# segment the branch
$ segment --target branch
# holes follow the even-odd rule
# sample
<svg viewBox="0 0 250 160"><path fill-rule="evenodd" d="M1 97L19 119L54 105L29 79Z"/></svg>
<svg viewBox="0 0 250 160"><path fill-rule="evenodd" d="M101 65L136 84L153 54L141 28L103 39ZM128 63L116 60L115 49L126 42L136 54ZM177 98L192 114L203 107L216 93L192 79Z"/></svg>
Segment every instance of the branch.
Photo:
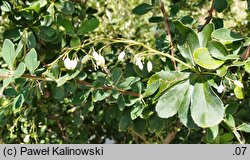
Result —
<svg viewBox="0 0 250 160"><path fill-rule="evenodd" d="M169 133L165 139L164 142L164 144L169 144L174 140L179 128L182 126L182 125L179 119L178 119L174 127L173 126L173 130L169 132Z"/></svg>
<svg viewBox="0 0 250 160"><path fill-rule="evenodd" d="M243 60L247 60L250 55L250 46L247 47L247 48L241 56L241 57Z"/></svg>
<svg viewBox="0 0 250 160"><path fill-rule="evenodd" d="M145 144L149 144L149 143L146 138L146 137L139 134L137 132L132 129L131 130L133 136L133 134L137 137L132 136L135 138L139 137L142 141L143 139L143 141ZM136 143L138 143L138 140L135 139Z"/></svg>
<svg viewBox="0 0 250 160"><path fill-rule="evenodd" d="M205 26L211 21L213 17L214 5L214 0L211 0L211 7L208 12L209 13L208 17L205 18L206 20L202 27L201 26L198 30L199 32L202 31Z"/></svg>
<svg viewBox="0 0 250 160"><path fill-rule="evenodd" d="M136 97L140 97L140 93L139 95L138 93L124 90L118 88L113 86L101 86L103 87L99 87L95 89L108 90L115 90L124 94L129 95ZM88 87L93 88L94 88L91 84L91 83L85 81L81 81L77 80L76 82L79 84L81 84Z"/></svg>
<svg viewBox="0 0 250 160"><path fill-rule="evenodd" d="M160 0L160 8L163 15L166 28L166 32L169 38L170 44L170 48L171 56L175 57L174 56L174 47L172 41L171 31L170 28L169 19L166 12L164 5L165 4L161 1L163 0ZM177 69L176 63L174 59L171 59L173 65L175 69L176 71Z"/></svg>
<svg viewBox="0 0 250 160"><path fill-rule="evenodd" d="M130 95L134 97L140 97L140 94L135 92L129 91L124 90L116 87L114 86L101 86L103 87L99 87L95 89L106 90L115 90L122 93L126 95ZM21 78L26 78L35 80L44 81L54 81L53 79L44 77L39 77L30 75L26 75L26 74L20 77ZM86 81L84 81L76 80L76 83L92 88L96 88L95 87L91 85L92 84ZM0 78L6 78L11 77L11 75L0 75Z"/></svg>
<svg viewBox="0 0 250 160"><path fill-rule="evenodd" d="M61 136L64 141L68 141L68 137L66 132L64 128L62 126L60 122L59 118L53 115L49 115L48 118L56 121L56 124L59 129L61 133Z"/></svg>

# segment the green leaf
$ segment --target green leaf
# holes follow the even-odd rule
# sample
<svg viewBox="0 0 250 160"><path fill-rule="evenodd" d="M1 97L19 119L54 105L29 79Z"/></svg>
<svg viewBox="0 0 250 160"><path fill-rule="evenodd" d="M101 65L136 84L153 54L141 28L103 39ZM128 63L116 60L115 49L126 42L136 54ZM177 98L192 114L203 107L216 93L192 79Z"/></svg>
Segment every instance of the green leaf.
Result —
<svg viewBox="0 0 250 160"><path fill-rule="evenodd" d="M16 97L18 95L18 91L14 90L16 89L12 87L7 87L4 91L4 95L7 97Z"/></svg>
<svg viewBox="0 0 250 160"><path fill-rule="evenodd" d="M102 90L94 90L92 94L93 94L93 100L94 102L101 101L108 97L110 94L109 92L106 92Z"/></svg>
<svg viewBox="0 0 250 160"><path fill-rule="evenodd" d="M37 46L35 45L37 45L35 36L33 32L31 31L32 32L28 32L27 39L27 44L28 48L31 48L29 49L34 48Z"/></svg>
<svg viewBox="0 0 250 160"><path fill-rule="evenodd" d="M223 28L224 24L224 22L222 18L219 18L213 17L212 21L215 27L215 29Z"/></svg>
<svg viewBox="0 0 250 160"><path fill-rule="evenodd" d="M209 52L207 48L199 48L195 50L193 55L194 57L194 61L200 66L204 68L213 70L219 67L223 64L224 64L224 61L214 59Z"/></svg>
<svg viewBox="0 0 250 160"><path fill-rule="evenodd" d="M133 107L130 113L131 119L134 120L138 117L141 116L142 113L145 107L142 105L144 104L142 104L139 102L134 105L133 106Z"/></svg>
<svg viewBox="0 0 250 160"><path fill-rule="evenodd" d="M6 88L13 80L12 77L7 78L3 79L3 84L2 89Z"/></svg>
<svg viewBox="0 0 250 160"><path fill-rule="evenodd" d="M250 133L250 124L249 124L243 123L245 124L241 124L241 125L237 127L237 130L242 131L249 133Z"/></svg>
<svg viewBox="0 0 250 160"><path fill-rule="evenodd" d="M76 96L75 94L72 100L72 103L76 105L78 104L78 105L85 101L86 101L89 96L90 92L90 90L86 90L82 91L78 93L76 93Z"/></svg>
<svg viewBox="0 0 250 160"><path fill-rule="evenodd" d="M38 37L43 40L47 42L51 42L55 40L57 38L56 34L56 30L51 27L45 26L40 26L39 28Z"/></svg>
<svg viewBox="0 0 250 160"><path fill-rule="evenodd" d="M60 86L62 87L58 87L54 86L52 89L53 97L56 99L60 100L64 98L65 94L65 92L64 87Z"/></svg>
<svg viewBox="0 0 250 160"><path fill-rule="evenodd" d="M125 108L125 100L123 95L121 94L120 94L117 100L117 104L120 111L123 111Z"/></svg>
<svg viewBox="0 0 250 160"><path fill-rule="evenodd" d="M207 127L211 127L217 125L223 120L224 112L224 108L223 104L221 100L212 90L209 86L208 83L195 83L191 101L191 115L195 123L199 126L204 128Z"/></svg>
<svg viewBox="0 0 250 160"><path fill-rule="evenodd" d="M3 3L3 5L1 5L1 11L8 12L12 11L11 10L11 8L10 4L6 1L2 1Z"/></svg>
<svg viewBox="0 0 250 160"><path fill-rule="evenodd" d="M189 73L182 72L168 71L162 71L158 72L152 76L150 78L147 85L149 86L150 85L158 80L160 81L160 84L159 89L155 97L154 96L154 100L157 100L162 94L165 91L169 88L178 83L188 78L189 77Z"/></svg>
<svg viewBox="0 0 250 160"><path fill-rule="evenodd" d="M240 99L244 99L244 95L243 88L236 86L234 89L234 93L236 97L236 98Z"/></svg>
<svg viewBox="0 0 250 160"><path fill-rule="evenodd" d="M70 71L66 74L68 79L69 80L70 80L76 77L80 72L79 70L74 70L76 71Z"/></svg>
<svg viewBox="0 0 250 160"><path fill-rule="evenodd" d="M34 19L33 13L35 13L31 10L22 10L21 13L22 17L26 18L25 19L30 21Z"/></svg>
<svg viewBox="0 0 250 160"><path fill-rule="evenodd" d="M206 137L209 142L211 142L218 136L219 130L219 126L218 125L214 125L216 126L209 127L207 133L207 137Z"/></svg>
<svg viewBox="0 0 250 160"><path fill-rule="evenodd" d="M226 75L228 68L226 65L224 65L216 70L216 74L221 77L224 77Z"/></svg>
<svg viewBox="0 0 250 160"><path fill-rule="evenodd" d="M12 70L13 68L14 63L17 55L15 51L14 44L8 39L6 39L3 44L2 52L2 56L4 60L7 64L10 69Z"/></svg>
<svg viewBox="0 0 250 160"><path fill-rule="evenodd" d="M115 68L112 72L112 80L115 86L116 85L119 83L120 83L120 82L123 77L123 73L120 68Z"/></svg>
<svg viewBox="0 0 250 160"><path fill-rule="evenodd" d="M68 81L68 74L65 75L61 77L56 80L57 86L58 87L62 86L64 84Z"/></svg>
<svg viewBox="0 0 250 160"><path fill-rule="evenodd" d="M96 8L88 7L87 11L86 9L86 14L91 15L98 13L98 10Z"/></svg>
<svg viewBox="0 0 250 160"><path fill-rule="evenodd" d="M135 92L141 94L142 93L142 89L143 85L142 82L137 82L131 85L131 89Z"/></svg>
<svg viewBox="0 0 250 160"><path fill-rule="evenodd" d="M156 92L160 85L160 84L159 80L156 81L147 86L147 88L143 94L142 96L145 98L150 96Z"/></svg>
<svg viewBox="0 0 250 160"><path fill-rule="evenodd" d="M81 45L81 41L79 37L77 35L76 37L72 37L70 41L70 46L73 47Z"/></svg>
<svg viewBox="0 0 250 160"><path fill-rule="evenodd" d="M150 23L159 23L164 21L164 18L160 16L152 16L154 17L150 17L149 20Z"/></svg>
<svg viewBox="0 0 250 160"><path fill-rule="evenodd" d="M13 78L16 78L14 79L21 77L25 71L26 68L24 63L22 61L18 66L16 70L14 71Z"/></svg>
<svg viewBox="0 0 250 160"><path fill-rule="evenodd" d="M240 104L236 102L231 102L226 106L225 113L228 114L235 114L236 113L238 109Z"/></svg>
<svg viewBox="0 0 250 160"><path fill-rule="evenodd" d="M59 2L55 3L55 5L58 11L59 11L65 14L69 15L73 14L75 9L74 4L73 2L67 1L65 2Z"/></svg>
<svg viewBox="0 0 250 160"><path fill-rule="evenodd" d="M44 17L43 15L43 20L39 23L41 23L41 26L50 26L52 23L54 19L55 18L50 15L45 15ZM60 31L64 30L60 27L62 26L59 26L59 31Z"/></svg>
<svg viewBox="0 0 250 160"><path fill-rule="evenodd" d="M146 131L147 127L147 121L143 119L137 119L133 121L133 130L136 132L140 134L142 134Z"/></svg>
<svg viewBox="0 0 250 160"><path fill-rule="evenodd" d="M215 0L214 3L214 7L216 11L220 13L221 12L226 8L228 4L227 1L228 0Z"/></svg>
<svg viewBox="0 0 250 160"><path fill-rule="evenodd" d="M54 5L55 7L55 3L51 3L47 9L47 12L51 15L49 16L54 17L55 12Z"/></svg>
<svg viewBox="0 0 250 160"><path fill-rule="evenodd" d="M225 117L225 121L229 127L230 126L231 128L235 128L235 121L232 115L230 114Z"/></svg>
<svg viewBox="0 0 250 160"><path fill-rule="evenodd" d="M246 40L244 44L242 45L245 47L246 47L250 46L250 37L246 37Z"/></svg>
<svg viewBox="0 0 250 160"><path fill-rule="evenodd" d="M65 75L56 80L57 86L58 87L62 86L63 84L72 79L76 77L80 72L79 70L74 70L76 71L70 71Z"/></svg>
<svg viewBox="0 0 250 160"><path fill-rule="evenodd" d="M78 87L78 84L74 82L70 83L66 83L65 86L64 86L67 91L73 94L75 94Z"/></svg>
<svg viewBox="0 0 250 160"><path fill-rule="evenodd" d="M14 98L12 109L15 110L17 108L22 107L22 106L25 101L23 94L19 94L18 96Z"/></svg>
<svg viewBox="0 0 250 160"><path fill-rule="evenodd" d="M24 45L22 41L19 41L18 45L16 49L17 58L18 56L19 58L22 54L23 48Z"/></svg>
<svg viewBox="0 0 250 160"><path fill-rule="evenodd" d="M250 11L250 0L247 0L248 7L248 11Z"/></svg>
<svg viewBox="0 0 250 160"><path fill-rule="evenodd" d="M208 42L208 49L211 54L213 57L224 61L230 59L236 59L239 57L237 56L233 58L228 55L228 52L225 46L221 43L217 41L211 40L213 41Z"/></svg>
<svg viewBox="0 0 250 160"><path fill-rule="evenodd" d="M58 64L53 64L52 68L51 66L51 71L53 75L53 77L57 79L58 78L60 73L60 69Z"/></svg>
<svg viewBox="0 0 250 160"><path fill-rule="evenodd" d="M216 39L217 39L226 44L229 43L231 43L235 41L238 41L243 39L243 37L237 33L234 32L228 29L224 28L219 28L221 29L218 29L214 31L213 30L212 37Z"/></svg>
<svg viewBox="0 0 250 160"><path fill-rule="evenodd" d="M246 70L246 72L250 73L250 62L248 62L244 65L244 69Z"/></svg>
<svg viewBox="0 0 250 160"><path fill-rule="evenodd" d="M191 85L189 85L186 92L184 93L183 100L180 105L180 107L178 111L178 116L180 120L186 127L191 128L195 128L193 129L197 128L197 126L194 122L191 116L190 109L191 98L193 91L193 86Z"/></svg>
<svg viewBox="0 0 250 160"><path fill-rule="evenodd" d="M47 0L39 0L40 6L40 7L44 7L47 3Z"/></svg>
<svg viewBox="0 0 250 160"><path fill-rule="evenodd" d="M129 114L129 112L128 112L124 114L123 115L120 120L119 123L118 128L119 126L119 131L126 131L132 122L132 120Z"/></svg>
<svg viewBox="0 0 250 160"><path fill-rule="evenodd" d="M156 111L159 117L164 118L168 118L174 116L178 111L181 106L182 108L182 105L188 105L187 108L189 105L189 103L184 103L189 100L185 99L185 98L189 98L184 96L188 89L189 84L189 80L185 82L180 84L178 84L173 87L159 98L158 102L156 105Z"/></svg>
<svg viewBox="0 0 250 160"><path fill-rule="evenodd" d="M233 140L234 136L234 134L229 132L230 133L225 133L220 136L220 143L229 143Z"/></svg>
<svg viewBox="0 0 250 160"><path fill-rule="evenodd" d="M63 26L65 30L68 35L72 35L72 33L75 34L74 32L74 28L72 23L73 22L67 19L64 19L61 25Z"/></svg>
<svg viewBox="0 0 250 160"><path fill-rule="evenodd" d="M4 39L9 39L14 41L14 42L20 39L21 37L21 33L23 31L19 28L12 28L14 29L5 30L3 34Z"/></svg>
<svg viewBox="0 0 250 160"><path fill-rule="evenodd" d="M150 11L155 7L151 5L146 3L143 3L135 7L132 11L133 14L142 15L143 15Z"/></svg>
<svg viewBox="0 0 250 160"><path fill-rule="evenodd" d="M193 65L195 65L193 58L193 54L194 50L200 47L199 42L199 41L198 37L194 30L184 25L179 21L175 21L174 23L177 31L177 47L179 50L181 54L186 60L189 63Z"/></svg>
<svg viewBox="0 0 250 160"><path fill-rule="evenodd" d="M29 5L30 6L24 9L27 10L33 10L37 13L39 14L40 8L40 4L43 4L38 1L34 1ZM45 3L45 5L46 5L46 4Z"/></svg>
<svg viewBox="0 0 250 160"><path fill-rule="evenodd" d="M108 79L103 76L98 76L96 80L93 82L92 81L92 86L98 88L96 87L101 87L105 85L109 85L110 83Z"/></svg>
<svg viewBox="0 0 250 160"><path fill-rule="evenodd" d="M184 24L194 24L196 22L192 17L188 16L184 16L181 18L181 22Z"/></svg>
<svg viewBox="0 0 250 160"><path fill-rule="evenodd" d="M117 87L120 88L124 89L125 90L131 89L131 85L139 81L141 79L137 77L127 77L129 78L125 78L125 80L123 82L119 83Z"/></svg>
<svg viewBox="0 0 250 160"><path fill-rule="evenodd" d="M235 61L230 65L233 66L240 67L245 65L246 63L246 61Z"/></svg>
<svg viewBox="0 0 250 160"><path fill-rule="evenodd" d="M89 19L83 22L80 26L77 32L77 34L82 35L82 34L86 34L93 31L97 28L98 28L99 24L100 24L99 20L95 18L90 18L92 19Z"/></svg>
<svg viewBox="0 0 250 160"><path fill-rule="evenodd" d="M158 133L164 129L166 124L166 120L161 118L156 115L153 115L149 120L148 129L150 133L153 133L158 132Z"/></svg>
<svg viewBox="0 0 250 160"><path fill-rule="evenodd" d="M92 100L89 100L88 102L84 104L83 111L82 112L83 116L86 116L88 113L93 111L94 109L94 104Z"/></svg>
<svg viewBox="0 0 250 160"><path fill-rule="evenodd" d="M139 102L139 98L137 97L126 97L128 96L124 97L125 99L125 106L130 106L134 105L138 100Z"/></svg>
<svg viewBox="0 0 250 160"><path fill-rule="evenodd" d="M37 53L35 49L31 49L27 54L25 58L25 64L27 68L30 72L32 74L34 73L35 69L39 66L40 62L38 61L37 60Z"/></svg>
<svg viewBox="0 0 250 160"><path fill-rule="evenodd" d="M180 7L180 3L176 3L171 7L170 12L170 17L174 17L179 11L181 6Z"/></svg>
<svg viewBox="0 0 250 160"><path fill-rule="evenodd" d="M214 26L211 22L210 24L206 25L202 31L200 32L199 32L198 36L200 47L206 47L208 42L211 40L211 35L214 30Z"/></svg>

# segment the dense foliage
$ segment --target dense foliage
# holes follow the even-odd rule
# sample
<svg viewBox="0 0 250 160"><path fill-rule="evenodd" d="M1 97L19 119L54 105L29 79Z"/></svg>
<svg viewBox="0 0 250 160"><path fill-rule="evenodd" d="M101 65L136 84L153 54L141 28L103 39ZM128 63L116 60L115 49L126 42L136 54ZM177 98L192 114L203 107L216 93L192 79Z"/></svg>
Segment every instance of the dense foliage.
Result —
<svg viewBox="0 0 250 160"><path fill-rule="evenodd" d="M159 0L120 1L112 0L21 0L1 1L0 32L0 143L103 143L108 140L113 140L117 143L250 143L250 57L250 42L249 23L250 2L237 0L199 0L195 1L173 0L169 1Z"/></svg>

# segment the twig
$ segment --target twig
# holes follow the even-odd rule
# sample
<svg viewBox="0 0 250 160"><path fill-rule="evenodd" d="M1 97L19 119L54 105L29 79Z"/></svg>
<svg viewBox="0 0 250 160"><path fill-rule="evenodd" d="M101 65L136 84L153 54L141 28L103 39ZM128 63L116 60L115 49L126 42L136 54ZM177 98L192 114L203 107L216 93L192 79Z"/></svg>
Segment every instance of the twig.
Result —
<svg viewBox="0 0 250 160"><path fill-rule="evenodd" d="M171 130L170 132L167 136L164 141L164 144L169 144L174 140L179 128L180 128L182 124L181 123L179 119L178 119L174 127L173 128L172 132Z"/></svg>
<svg viewBox="0 0 250 160"><path fill-rule="evenodd" d="M115 90L124 94L129 95L136 97L140 97L140 94L135 92L129 91L124 90L116 87L114 86L101 86L103 87L99 87L95 89L106 90ZM52 79L51 78L41 77L39 77L30 75L26 75L26 74L20 77L21 78L26 78L35 80L44 81L56 81ZM84 81L76 80L76 83L81 84L88 87L92 88L96 88L95 87L91 85L92 84L86 81ZM0 78L7 78L11 76L12 75L0 75Z"/></svg>
<svg viewBox="0 0 250 160"><path fill-rule="evenodd" d="M137 141L136 143L138 143L138 140L137 138L140 138L142 140L144 140L142 141L146 144L150 144L149 143L145 137L139 134L135 131L132 129L131 128L132 134L133 134L137 137L132 136L137 139L134 140Z"/></svg>
<svg viewBox="0 0 250 160"><path fill-rule="evenodd" d="M174 48L172 40L171 32L170 27L169 19L165 9L164 4L162 1L163 0L160 0L160 8L163 15L166 28L166 32L169 38L170 44L170 48L171 56L175 57L174 56ZM171 59L173 65L175 69L176 71L177 69L176 63L174 59Z"/></svg>
<svg viewBox="0 0 250 160"><path fill-rule="evenodd" d="M62 137L64 141L67 141L68 139L67 133L65 132L65 128L64 130L60 122L59 118L53 115L50 115L47 117L56 121L56 124L59 129L61 133L61 137Z"/></svg>
<svg viewBox="0 0 250 160"><path fill-rule="evenodd" d="M241 57L243 60L247 60L250 55L250 46L247 47L247 48L241 56Z"/></svg>
<svg viewBox="0 0 250 160"><path fill-rule="evenodd" d="M242 141L240 136L238 132L237 131L237 127L235 128L234 126L232 129L232 127L228 125L227 121L224 119L223 120L223 121L226 126L224 127L228 128L226 129L232 132L236 138L237 140L240 144L244 144L244 142Z"/></svg>
<svg viewBox="0 0 250 160"><path fill-rule="evenodd" d="M205 26L211 21L213 17L214 5L214 0L211 0L211 7L208 12L209 13L208 17L205 18L206 20L202 27L201 26L198 30L199 32L202 31Z"/></svg>
<svg viewBox="0 0 250 160"><path fill-rule="evenodd" d="M108 90L115 90L127 95L130 95L135 97L139 97L141 95L139 94L138 93L124 90L121 89L113 86L101 86L103 87L99 87L95 89ZM85 81L81 81L77 80L76 82L79 84L81 84L88 87L94 88L91 84L91 83Z"/></svg>
<svg viewBox="0 0 250 160"><path fill-rule="evenodd" d="M244 143L238 135L237 130L232 130L233 133L240 144L244 144Z"/></svg>

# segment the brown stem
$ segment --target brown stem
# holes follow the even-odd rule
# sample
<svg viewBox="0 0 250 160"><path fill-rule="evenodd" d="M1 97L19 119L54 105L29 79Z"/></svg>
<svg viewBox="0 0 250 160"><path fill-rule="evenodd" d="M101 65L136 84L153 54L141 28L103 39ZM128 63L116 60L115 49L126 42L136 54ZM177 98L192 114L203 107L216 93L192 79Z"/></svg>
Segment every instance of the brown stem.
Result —
<svg viewBox="0 0 250 160"><path fill-rule="evenodd" d="M53 79L44 77L40 77L24 74L26 75L22 75L21 78L26 78L35 80L44 81L55 81Z"/></svg>
<svg viewBox="0 0 250 160"><path fill-rule="evenodd" d="M145 137L139 134L135 131L133 129L131 130L134 140L135 138L135 141L138 145L139 141L138 143L138 138L140 138L145 144L149 144L149 143Z"/></svg>
<svg viewBox="0 0 250 160"><path fill-rule="evenodd" d="M241 56L241 57L243 60L247 60L250 55L250 46L247 47L247 48Z"/></svg>
<svg viewBox="0 0 250 160"><path fill-rule="evenodd" d="M47 117L56 121L56 124L59 129L61 133L61 137L62 137L64 141L67 141L68 139L67 133L65 132L65 128L64 130L60 122L59 118L53 115L50 115Z"/></svg>
<svg viewBox="0 0 250 160"><path fill-rule="evenodd" d="M124 94L129 95L136 97L138 97L141 95L135 92L128 91L117 88L113 86L101 86L103 87L99 87L95 89L108 90L116 90ZM94 88L91 84L91 83L85 81L81 81L77 80L76 82L79 84L81 84L88 87Z"/></svg>
<svg viewBox="0 0 250 160"><path fill-rule="evenodd" d="M172 40L171 32L170 27L169 19L165 9L164 4L162 1L163 0L160 0L160 8L163 15L166 28L166 32L169 38L170 44L170 48L171 56L174 56L174 48ZM177 68L175 60L171 59L173 65L175 69L176 71L177 69Z"/></svg>
<svg viewBox="0 0 250 160"><path fill-rule="evenodd" d="M177 120L176 124L175 125L172 130L173 131L170 131L164 141L164 144L169 144L174 140L177 133L179 129L182 125L180 121L181 120Z"/></svg>
<svg viewBox="0 0 250 160"><path fill-rule="evenodd" d="M211 21L213 17L214 5L214 0L211 0L211 7L208 12L209 13L208 17L205 18L206 20L202 27L201 26L198 30L199 32L202 31L205 26Z"/></svg>
<svg viewBox="0 0 250 160"><path fill-rule="evenodd" d="M101 86L103 87L99 87L95 89L108 90L115 90L124 94L133 96L134 97L140 97L140 94L135 92L129 91L124 90L116 87L114 86ZM24 74L26 75L23 75L19 78L26 78L35 80L44 81L54 81L53 79L44 77L40 77ZM84 81L76 80L76 83L81 84L83 85L91 88L95 88L95 87L91 85L92 84L86 81ZM0 75L0 78L7 78L11 76L12 75Z"/></svg>

